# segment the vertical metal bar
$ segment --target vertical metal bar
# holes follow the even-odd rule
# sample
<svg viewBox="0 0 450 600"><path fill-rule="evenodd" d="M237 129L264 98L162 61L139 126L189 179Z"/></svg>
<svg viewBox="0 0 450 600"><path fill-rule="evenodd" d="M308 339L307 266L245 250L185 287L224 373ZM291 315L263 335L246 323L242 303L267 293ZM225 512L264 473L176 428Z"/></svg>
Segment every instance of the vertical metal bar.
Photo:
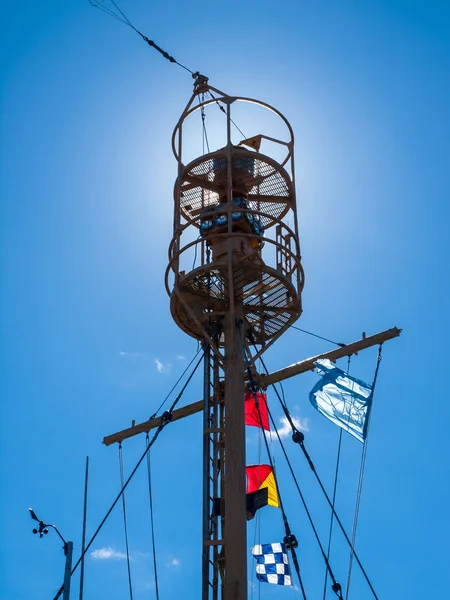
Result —
<svg viewBox="0 0 450 600"><path fill-rule="evenodd" d="M294 225L295 239L296 250L296 254L300 260L301 256L298 220L297 211L297 207L295 183L295 170L294 149L294 145L293 132L291 142L289 146L291 153L291 159L290 157L291 165L291 177L293 189L292 205ZM297 265L295 271L296 269L296 282L295 282L297 289L301 294L300 269L299 265ZM301 296L299 293L299 307L301 312Z"/></svg>
<svg viewBox="0 0 450 600"><path fill-rule="evenodd" d="M221 430L219 442L219 453L218 451L220 470L220 497L224 499L225 481L225 415L224 392L224 379L220 379L220 371L219 374L220 401L219 408L219 419ZM221 547L220 555L218 552L218 563L221 580L220 587L220 595L223 600L224 594L224 546ZM223 513L220 519L220 536L223 541L225 538L225 521Z"/></svg>
<svg viewBox="0 0 450 600"><path fill-rule="evenodd" d="M244 413L244 367L243 344L237 327L241 327L242 309L242 303L235 303L236 318L232 318L231 310L225 317L225 449L225 473L224 488L225 510L225 580L223 600L247 600L247 568L245 470L245 436Z"/></svg>
<svg viewBox="0 0 450 600"><path fill-rule="evenodd" d="M233 273L233 267L232 263L233 259L232 246L232 209L231 205L232 199L233 169L233 157L231 139L231 105L228 101L227 106L227 199L228 203L227 214L227 226L228 234L227 247L228 285L229 315L234 322L234 307L235 299Z"/></svg>
<svg viewBox="0 0 450 600"><path fill-rule="evenodd" d="M220 485L220 467L221 463L220 456L221 451L220 447L221 433L216 430L213 434L214 445L213 443L212 465L213 473L213 498L221 498ZM221 401L219 377L219 363L217 358L214 354L213 359L213 395L214 399L213 404L213 427L217 429L221 427L219 412L219 402ZM212 600L218 600L219 592L219 553L217 544L214 544L212 552L213 557L212 596ZM215 542L219 539L218 526L219 518L216 514L212 520L212 538Z"/></svg>
<svg viewBox="0 0 450 600"><path fill-rule="evenodd" d="M83 600L84 582L84 577L85 557L84 557L86 537L87 508L88 490L88 482L89 462L89 458L87 455L86 460L85 480L84 499L83 523L82 536L82 544L81 553L82 557L80 569L80 583L79 600Z"/></svg>
<svg viewBox="0 0 450 600"><path fill-rule="evenodd" d="M72 564L73 546L73 542L70 541L65 544L64 549L65 554L66 558L65 565L64 581L63 588L63 600L70 600L70 590L71 576Z"/></svg>
<svg viewBox="0 0 450 600"><path fill-rule="evenodd" d="M210 529L209 525L210 521L211 506L210 497L210 474L211 470L210 457L210 434L208 430L210 427L210 356L211 352L209 346L206 341L203 346L204 348L204 384L203 431L203 526L202 571L202 600L208 600L209 596L210 550L211 546L206 542L210 542Z"/></svg>
<svg viewBox="0 0 450 600"><path fill-rule="evenodd" d="M177 192L176 193L176 198L174 208L174 217L173 224L174 238L176 235L176 248L177 258L173 265L175 276L175 284L178 285L179 281L179 265L180 261L179 257L180 247L180 238L181 234L180 229L180 214L181 192L181 178L183 170L182 155L183 142L182 141L182 123L180 123L178 134L178 175L176 185Z"/></svg>

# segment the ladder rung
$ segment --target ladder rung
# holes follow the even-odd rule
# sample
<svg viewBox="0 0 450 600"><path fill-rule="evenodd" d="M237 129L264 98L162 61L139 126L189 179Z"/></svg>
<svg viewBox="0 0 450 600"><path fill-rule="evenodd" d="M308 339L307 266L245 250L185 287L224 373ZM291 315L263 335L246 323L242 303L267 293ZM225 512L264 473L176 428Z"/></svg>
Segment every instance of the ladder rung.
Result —
<svg viewBox="0 0 450 600"><path fill-rule="evenodd" d="M204 540L203 544L206 546L214 546L223 545L223 541L221 540Z"/></svg>

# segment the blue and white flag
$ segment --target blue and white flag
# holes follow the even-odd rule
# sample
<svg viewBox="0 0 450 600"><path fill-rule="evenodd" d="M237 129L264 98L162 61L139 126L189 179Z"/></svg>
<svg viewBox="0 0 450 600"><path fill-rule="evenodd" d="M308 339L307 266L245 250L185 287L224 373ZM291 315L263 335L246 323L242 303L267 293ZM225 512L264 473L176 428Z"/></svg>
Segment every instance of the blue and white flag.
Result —
<svg viewBox="0 0 450 600"><path fill-rule="evenodd" d="M309 398L311 403L320 413L359 440L364 443L368 424L368 419L372 403L372 386L360 380L350 376L338 368L330 361L326 359L316 361L315 365L323 376L310 392Z"/></svg>
<svg viewBox="0 0 450 600"><path fill-rule="evenodd" d="M284 543L273 543L269 544L255 545L252 549L252 555L256 558L257 562L256 568L257 578L260 581L278 585L292 585L291 573L288 561L288 554Z"/></svg>

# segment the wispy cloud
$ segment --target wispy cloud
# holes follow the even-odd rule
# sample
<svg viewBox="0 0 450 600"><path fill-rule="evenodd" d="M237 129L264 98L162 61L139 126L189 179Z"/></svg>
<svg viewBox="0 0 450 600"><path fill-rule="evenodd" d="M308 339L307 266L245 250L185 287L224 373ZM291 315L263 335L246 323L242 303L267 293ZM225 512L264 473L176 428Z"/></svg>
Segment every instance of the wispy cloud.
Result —
<svg viewBox="0 0 450 600"><path fill-rule="evenodd" d="M279 421L281 424L281 428L278 428L278 433L281 438L286 438L292 435L292 428L287 418L284 416L280 417ZM308 423L307 419L300 420L300 418L291 416L291 418L295 426L298 430L309 431L308 427Z"/></svg>
<svg viewBox="0 0 450 600"><path fill-rule="evenodd" d="M145 356L145 352L144 354L139 352L134 352L122 351L122 350L117 353L117 356L121 359L131 360L131 359L135 360L141 358L139 357Z"/></svg>
<svg viewBox="0 0 450 600"><path fill-rule="evenodd" d="M98 560L102 560L119 559L119 560L126 559L127 554L115 551L112 547L104 547L95 550L90 553L90 556L94 559Z"/></svg>
<svg viewBox="0 0 450 600"><path fill-rule="evenodd" d="M167 569L178 568L181 566L181 560L175 557L170 557L172 558L167 557L170 559L166 562L166 565Z"/></svg>
<svg viewBox="0 0 450 600"><path fill-rule="evenodd" d="M172 365L169 363L165 364L162 362L157 358L155 358L155 362L157 371L160 373L169 373L171 369Z"/></svg>
<svg viewBox="0 0 450 600"><path fill-rule="evenodd" d="M178 355L177 354L176 359L181 360L185 360L186 358L186 357L182 355Z"/></svg>

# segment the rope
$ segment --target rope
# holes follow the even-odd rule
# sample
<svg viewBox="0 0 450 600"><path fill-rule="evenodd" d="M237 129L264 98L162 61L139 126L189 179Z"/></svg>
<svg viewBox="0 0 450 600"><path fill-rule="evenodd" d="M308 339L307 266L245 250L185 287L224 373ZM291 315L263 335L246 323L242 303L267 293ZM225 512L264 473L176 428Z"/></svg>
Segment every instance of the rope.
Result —
<svg viewBox="0 0 450 600"><path fill-rule="evenodd" d="M238 321L238 329L243 347L243 353L249 380L251 384L252 393L255 403L266 449L269 461L273 474L281 512L285 530L286 537L290 542L289 547L296 572L298 577L303 598L307 600L296 551L294 545L295 536L293 536L284 508L281 496L277 479L275 475L273 460L270 451L263 423L257 396L254 390L257 388L257 384L254 382L250 366L250 362L247 356L247 350L242 333L242 321Z"/></svg>
<svg viewBox="0 0 450 600"><path fill-rule="evenodd" d="M92 544L119 500L145 457L148 449L146 449L122 488L118 494L90 540L71 572L71 576L73 575ZM159 426L150 442L149 447L150 448L156 440L163 428L167 423L166 421ZM53 600L57 600L60 597L64 589L62 585Z"/></svg>
<svg viewBox="0 0 450 600"><path fill-rule="evenodd" d="M327 492L303 443L304 437L303 433L296 429L286 405L283 401L277 389L273 383L272 386L276 394L290 424L293 432L292 438L295 443L299 444L311 470L316 478L330 508L350 548L351 546L351 541L334 507ZM367 574L355 550L353 550L353 555L358 564L365 579L375 599L378 600L378 598ZM260 359L266 373L270 374L263 360Z"/></svg>
<svg viewBox="0 0 450 600"><path fill-rule="evenodd" d="M333 509L334 510L337 491L337 486L341 452L342 438L343 431L340 427L335 470L333 493L332 502ZM329 560L331 549L332 534L334 521L334 515L332 510L331 514L328 540L327 555L327 559ZM323 600L326 600L328 572L326 569L324 579L324 583ZM348 357L347 374L348 376L350 369L351 356ZM349 418L350 420L350 413Z"/></svg>
<svg viewBox="0 0 450 600"><path fill-rule="evenodd" d="M113 10L104 5L106 0L88 0L92 7L99 9L128 26L141 36L141 38L151 47L157 51L166 59L170 62L178 65L190 73L194 75L194 72L182 64L178 62L175 58L165 51L152 40L151 40L141 33L131 22L115 1L116 0L110 0L111 4L115 7L117 13Z"/></svg>
<svg viewBox="0 0 450 600"><path fill-rule="evenodd" d="M326 571L329 573L333 583L333 589L340 600L343 600L341 592L341 587L335 578L329 562L329 558L325 553L316 528L313 521L297 479L294 472L290 461L288 457L274 420L269 408L268 409L268 413L273 427L276 434L287 463L295 484L305 510L307 516L312 528L326 565Z"/></svg>
<svg viewBox="0 0 450 600"><path fill-rule="evenodd" d="M260 532L260 526L261 522L260 515L260 511L256 512L255 522L254 541L253 546L261 543ZM258 437L258 457L257 464L261 464L261 450L262 432L260 429ZM254 580L256 576L256 570L252 569L252 576L251 597L253 600L253 586ZM261 583L258 579L258 599L260 599L261 593Z"/></svg>
<svg viewBox="0 0 450 600"><path fill-rule="evenodd" d="M304 333L330 343L335 345L339 347L344 347L347 345L345 344L336 342L324 337L305 330L293 325L290 327Z"/></svg>
<svg viewBox="0 0 450 600"><path fill-rule="evenodd" d="M227 112L224 108L212 93L212 92L208 90L208 93L215 102L221 111L227 116ZM230 117L230 121L236 128L244 138L245 140L246 136L242 131L233 120Z"/></svg>
<svg viewBox="0 0 450 600"><path fill-rule="evenodd" d="M155 418L157 414L165 404L172 393L186 373L194 361L201 349L201 347L198 347L196 352L191 360L177 381L171 389L163 401L155 412L150 418L151 419Z"/></svg>
<svg viewBox="0 0 450 600"><path fill-rule="evenodd" d="M187 386L190 382L198 367L203 358L203 354L182 389L172 404L169 410L164 413L161 417L161 422L156 431L136 465L127 480L118 494L99 525L91 538L84 551L76 563L71 572L71 577L78 567L100 531L112 512L118 502L141 464L152 446L165 426L172 421L172 413L182 396ZM64 586L61 586L53 600L58 600L64 590Z"/></svg>
<svg viewBox="0 0 450 600"><path fill-rule="evenodd" d="M132 581L131 575L130 560L128 537L127 517L126 512L126 506L125 493L122 494L123 517L124 523L125 543L126 549L127 567L129 588L129 592L130 600L133 600ZM120 441L119 446L119 462L120 474L121 488L123 488L124 484L123 455L122 444Z"/></svg>
<svg viewBox="0 0 450 600"><path fill-rule="evenodd" d="M200 95L198 99L199 103L199 106L201 106L201 110L202 128L203 134L202 136L203 147L202 149L204 155L205 153L205 143L206 141L206 146L209 154L210 151L209 144L207 133L205 120L206 118L206 113L203 104L205 95L206 94L202 93L202 99L200 102Z"/></svg>
<svg viewBox="0 0 450 600"><path fill-rule="evenodd" d="M375 386L381 361L382 345L380 344L378 352L376 366L373 383L372 382L371 400L366 418L365 435L365 440L362 453L358 484L357 494L354 517L352 537L350 549L349 568L348 568L346 600L348 600L352 571L353 559L355 552L354 547L355 547L358 522L364 474L367 453L369 429L371 417L371 409Z"/></svg>
<svg viewBox="0 0 450 600"><path fill-rule="evenodd" d="M198 246L200 244L195 244L194 255L193 263L192 266L192 270L194 270L196 261L197 260ZM198 240L196 241L201 240L201 234L197 239Z"/></svg>
<svg viewBox="0 0 450 600"><path fill-rule="evenodd" d="M152 544L153 558L153 563L155 582L156 596L157 600L159 600L159 596L158 577L157 573L156 552L153 511L152 489L151 478L151 472L150 451L147 454L147 470L148 478L149 500L150 511L151 531ZM146 448L149 444L149 435L147 432L146 437Z"/></svg>
<svg viewBox="0 0 450 600"><path fill-rule="evenodd" d="M118 20L132 29L152 48L153 48L162 55L165 59L174 64L176 64L191 74L196 81L195 85L196 87L201 77L198 71L195 72L179 62L172 56L153 41L143 34L136 28L114 0L110 0L111 3L115 8L117 12L105 6L106 0L87 0L94 8L101 10L112 17ZM226 114L228 113L208 89L209 94L219 107L221 111ZM246 138L245 134L241 130L234 121L234 120L230 118L231 122L244 138ZM204 109L202 106L201 112L204 127L204 120L205 116ZM208 151L209 153L209 145L207 140Z"/></svg>

